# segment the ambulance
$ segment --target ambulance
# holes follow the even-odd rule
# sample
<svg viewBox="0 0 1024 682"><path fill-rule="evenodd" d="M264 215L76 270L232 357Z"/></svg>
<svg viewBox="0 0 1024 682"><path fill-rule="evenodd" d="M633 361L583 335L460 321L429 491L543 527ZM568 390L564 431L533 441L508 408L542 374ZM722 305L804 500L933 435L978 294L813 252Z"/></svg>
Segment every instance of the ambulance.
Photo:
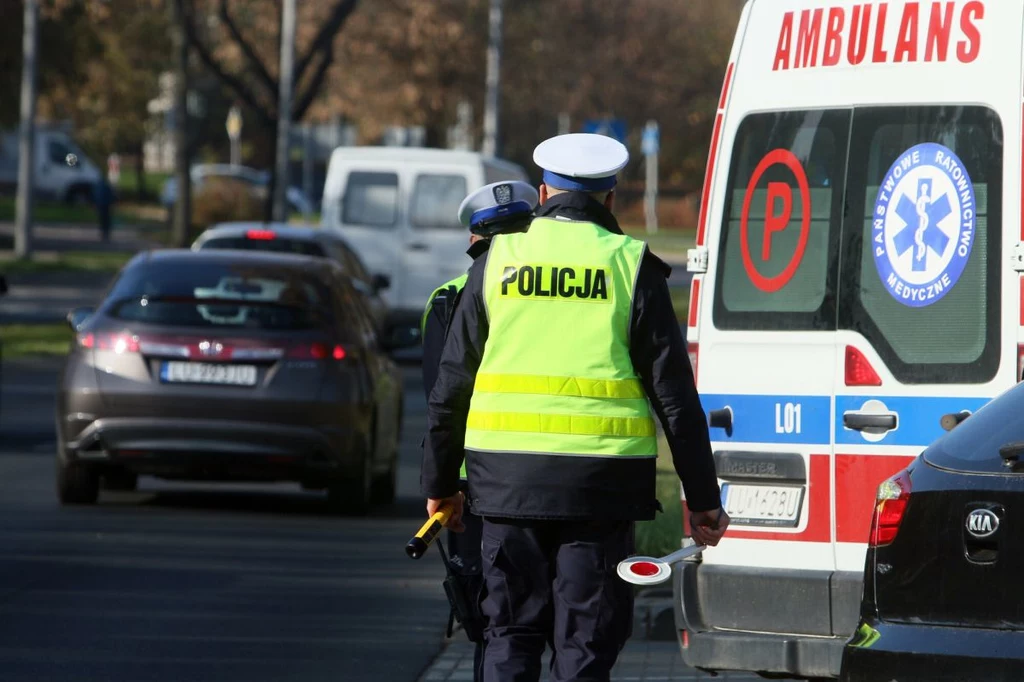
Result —
<svg viewBox="0 0 1024 682"><path fill-rule="evenodd" d="M843 645L856 626L877 489L949 428L1021 379L1024 339L1024 243L1021 188L1024 4L1018 0L865 1L839 0L748 0L742 11L715 115L695 247L687 264L693 274L687 330L691 361L709 424L725 507L733 522L720 545L674 567L675 616L684 660L699 669L753 671L768 677L831 678L838 676Z"/></svg>

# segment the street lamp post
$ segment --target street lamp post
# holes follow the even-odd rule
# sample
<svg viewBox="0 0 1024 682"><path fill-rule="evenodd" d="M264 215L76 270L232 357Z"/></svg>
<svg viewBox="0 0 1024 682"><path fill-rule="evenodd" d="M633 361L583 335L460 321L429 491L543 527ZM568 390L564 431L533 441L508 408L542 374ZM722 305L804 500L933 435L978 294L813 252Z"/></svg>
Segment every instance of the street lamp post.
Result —
<svg viewBox="0 0 1024 682"><path fill-rule="evenodd" d="M293 68L296 22L296 0L284 0L280 61L278 118L276 160L276 181L274 186L273 217L275 221L283 222L287 221L286 191L288 180L293 79Z"/></svg>
<svg viewBox="0 0 1024 682"><path fill-rule="evenodd" d="M37 67L39 0L25 0L23 36L23 62L20 101L20 123L18 180L16 201L15 254L17 258L28 258L31 253L31 230L33 219L34 171L35 147L35 121L38 71Z"/></svg>

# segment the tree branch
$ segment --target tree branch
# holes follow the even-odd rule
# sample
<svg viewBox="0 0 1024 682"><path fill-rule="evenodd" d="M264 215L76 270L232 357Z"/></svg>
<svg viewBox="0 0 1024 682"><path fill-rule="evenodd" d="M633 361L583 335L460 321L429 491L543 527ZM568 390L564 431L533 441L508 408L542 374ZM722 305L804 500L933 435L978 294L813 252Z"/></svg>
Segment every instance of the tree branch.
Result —
<svg viewBox="0 0 1024 682"><path fill-rule="evenodd" d="M331 14L318 33L303 56L297 60L293 73L293 83L298 83L302 78L318 52L322 52L332 48L334 39L354 9L357 4L358 0L338 0Z"/></svg>
<svg viewBox="0 0 1024 682"><path fill-rule="evenodd" d="M316 71L301 95L295 101L292 112L292 121L299 121L303 118L306 112L313 102L322 85L329 68L334 60L334 51L332 46L325 51L322 59Z"/></svg>
<svg viewBox="0 0 1024 682"><path fill-rule="evenodd" d="M238 78L226 70L216 59L199 38L192 17L194 10L191 0L174 0L183 22L186 38L204 64L217 78L231 89L257 116L266 127L273 123L273 118L259 101L255 94Z"/></svg>
<svg viewBox="0 0 1024 682"><path fill-rule="evenodd" d="M272 101L276 101L278 94L278 83L271 75L252 47L239 30L229 12L227 0L220 0L219 7L219 16L233 39L239 46L250 66L254 70L258 80L267 90Z"/></svg>

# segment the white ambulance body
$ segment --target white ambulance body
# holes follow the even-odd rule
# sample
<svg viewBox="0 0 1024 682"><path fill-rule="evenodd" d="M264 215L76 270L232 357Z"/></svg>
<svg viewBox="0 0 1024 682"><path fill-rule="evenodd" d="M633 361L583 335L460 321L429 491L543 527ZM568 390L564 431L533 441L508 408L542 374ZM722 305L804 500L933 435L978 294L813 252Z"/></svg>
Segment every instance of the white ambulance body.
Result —
<svg viewBox="0 0 1024 682"><path fill-rule="evenodd" d="M704 408L708 413L724 503L734 522L722 544L675 571L676 616L684 660L700 668L837 677L842 645L856 626L875 489L942 434L941 417L976 409L1020 380L1024 329L1024 236L1021 223L1022 46L1024 2L1004 0L854 2L850 0L750 0L744 8L725 76L711 143L696 249L691 252L692 287L687 335Z"/></svg>

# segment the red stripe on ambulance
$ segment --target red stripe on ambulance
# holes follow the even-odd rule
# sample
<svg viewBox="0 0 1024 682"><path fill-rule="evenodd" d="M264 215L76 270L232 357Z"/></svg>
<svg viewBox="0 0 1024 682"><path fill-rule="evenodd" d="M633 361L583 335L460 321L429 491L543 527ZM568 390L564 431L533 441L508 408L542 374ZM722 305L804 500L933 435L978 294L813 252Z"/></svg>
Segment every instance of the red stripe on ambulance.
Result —
<svg viewBox="0 0 1024 682"><path fill-rule="evenodd" d="M869 535L871 518L875 502L878 485L913 461L914 456L886 455L853 455L837 453L835 457L836 479L843 482L837 486L835 503L836 515L836 538L838 542L867 544Z"/></svg>
<svg viewBox="0 0 1024 682"><path fill-rule="evenodd" d="M729 62L723 83L718 108L718 112L715 119L706 170L698 219L698 232L695 245L700 246L704 245L704 239L706 234L711 185L717 156L719 150L720 134L729 91L733 75L734 63Z"/></svg>
<svg viewBox="0 0 1024 682"><path fill-rule="evenodd" d="M850 8L838 7L807 9L783 14L772 71L842 65L855 66L865 62L876 64L889 63L947 62L951 47L956 60L962 63L971 63L978 57L981 47L981 35L979 24L985 14L985 4L980 0L972 0L957 7L957 2L907 2L901 11L890 12L888 3L861 3ZM885 50L886 36L896 34L895 45L891 51Z"/></svg>

